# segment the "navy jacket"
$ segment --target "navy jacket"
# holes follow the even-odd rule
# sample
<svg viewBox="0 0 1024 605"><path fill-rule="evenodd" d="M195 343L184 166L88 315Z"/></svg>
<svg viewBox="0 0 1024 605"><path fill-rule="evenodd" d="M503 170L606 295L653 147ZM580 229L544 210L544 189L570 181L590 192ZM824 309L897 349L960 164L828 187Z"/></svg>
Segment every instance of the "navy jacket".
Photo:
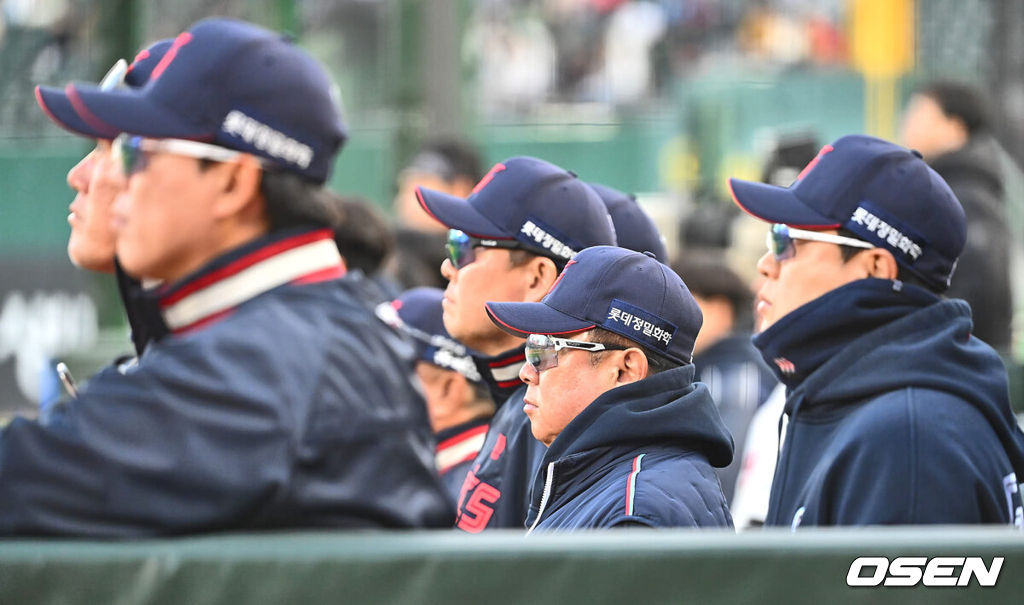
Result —
<svg viewBox="0 0 1024 605"><path fill-rule="evenodd" d="M786 409L789 419L774 480L766 525L961 524L995 523L1024 525L1018 481L1024 474L1024 438L1009 405L1006 373L996 352L972 335L970 307L962 300L942 300L923 289L887 280L865 279L845 285L793 311L754 339L788 387Z"/></svg>
<svg viewBox="0 0 1024 605"><path fill-rule="evenodd" d="M373 317L346 279L329 230L282 233L264 238L223 256L188 278L160 290L163 319L172 333L149 345L135 366L103 369L82 388L80 396L55 410L46 423L16 419L0 432L0 534L69 535L116 537L160 535L224 530L308 527L441 527L452 525L453 511L433 466L433 446L423 402L409 375L394 368L407 366L411 348Z"/></svg>
<svg viewBox="0 0 1024 605"><path fill-rule="evenodd" d="M654 527L732 527L732 521L714 467L725 467L733 458L733 443L705 384L693 382L694 367L688 364L609 391L597 398L564 428L545 453L534 482L528 520L531 531L606 528L621 525L640 525Z"/></svg>
<svg viewBox="0 0 1024 605"><path fill-rule="evenodd" d="M479 453L469 466L459 491L456 527L470 533L479 533L485 529L504 528L522 528L525 521L529 495L528 488L546 448L532 436L529 420L523 410L526 387L517 376L525 360L523 348L519 348L494 358L475 358L482 377L488 385L498 407Z"/></svg>

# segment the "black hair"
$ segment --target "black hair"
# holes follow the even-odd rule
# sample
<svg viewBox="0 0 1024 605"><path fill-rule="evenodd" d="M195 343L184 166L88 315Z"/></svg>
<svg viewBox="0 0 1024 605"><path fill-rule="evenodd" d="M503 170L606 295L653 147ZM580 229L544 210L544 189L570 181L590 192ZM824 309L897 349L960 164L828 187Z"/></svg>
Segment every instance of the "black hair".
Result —
<svg viewBox="0 0 1024 605"><path fill-rule="evenodd" d="M901 264L897 263L898 270L896 279L904 283L913 285L924 288L936 294L941 294L943 290L932 286L919 277ZM868 249L852 246L840 245L840 252L843 263L847 262L859 253ZM862 239L859 235L845 228L842 228L837 231L840 236L856 239Z"/></svg>
<svg viewBox="0 0 1024 605"><path fill-rule="evenodd" d="M395 251L391 259L387 264L387 274L403 290L421 286L437 287L443 289L447 286L447 281L439 271L445 256L446 233L429 232L398 226L395 232Z"/></svg>
<svg viewBox="0 0 1024 605"><path fill-rule="evenodd" d="M589 341L606 345L627 348L635 347L640 349L647 359L648 367L647 377L679 367L681 364L659 354L649 351L638 343L618 334L602 328L595 328L587 332L589 336ZM590 355L591 364L595 366L601 361L603 350Z"/></svg>
<svg viewBox="0 0 1024 605"><path fill-rule="evenodd" d="M299 226L325 227L332 228L341 221L341 210L331 193L320 184L294 173L263 168L260 183L260 191L265 201L265 209L269 223L269 231L273 232ZM204 172L220 162L202 158L198 160L199 170Z"/></svg>
<svg viewBox="0 0 1024 605"><path fill-rule="evenodd" d="M265 208L270 225L270 233L299 226L325 227L332 228L341 221L341 210L330 192L324 189L322 185L290 172L264 170L261 178L260 191L265 201Z"/></svg>
<svg viewBox="0 0 1024 605"><path fill-rule="evenodd" d="M933 99L940 107L945 115L949 118L961 121L966 129L969 137L987 131L991 128L991 119L989 107L978 89L965 83L953 81L934 81L917 88L916 93Z"/></svg>
<svg viewBox="0 0 1024 605"><path fill-rule="evenodd" d="M365 199L355 196L345 196L327 192L328 197L338 206L341 212L340 220L334 227L334 239L345 262L349 268L361 270L365 275L372 276L378 273L387 258L395 249L395 237L382 215Z"/></svg>
<svg viewBox="0 0 1024 605"><path fill-rule="evenodd" d="M421 147L410 163L409 168L421 167L438 176L449 183L459 178L464 178L473 183L477 182L483 177L480 155L474 146L467 142L455 139L436 139L427 142Z"/></svg>
<svg viewBox="0 0 1024 605"><path fill-rule="evenodd" d="M671 267L682 279L692 294L705 298L725 298L732 308L733 322L740 329L752 328L752 315L753 295L749 288L743 281L726 263L721 253L707 254L683 254L672 263Z"/></svg>

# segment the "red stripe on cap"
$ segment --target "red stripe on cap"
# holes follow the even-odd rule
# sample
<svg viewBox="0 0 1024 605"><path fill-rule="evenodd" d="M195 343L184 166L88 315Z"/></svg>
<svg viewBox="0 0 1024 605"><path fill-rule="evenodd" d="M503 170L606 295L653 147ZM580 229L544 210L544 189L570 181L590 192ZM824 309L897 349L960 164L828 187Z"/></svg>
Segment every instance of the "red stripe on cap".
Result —
<svg viewBox="0 0 1024 605"><path fill-rule="evenodd" d="M139 62L149 58L150 54L148 49L143 49L136 55L132 62L128 67L128 72L130 72L135 66Z"/></svg>
<svg viewBox="0 0 1024 605"><path fill-rule="evenodd" d="M192 41L192 34L188 32L183 32L177 36L165 55L161 59L157 65L153 70L150 77L150 81L155 81L161 76L164 71L174 60L180 48Z"/></svg>
<svg viewBox="0 0 1024 605"><path fill-rule="evenodd" d="M506 165L499 163L493 166L490 170L474 187L471 192L471 195L475 194L491 182L497 173L506 170Z"/></svg>
<svg viewBox="0 0 1024 605"><path fill-rule="evenodd" d="M64 90L75 112L86 124L92 128L105 138L113 139L119 133L118 129L113 127L92 113L88 108L75 88L73 84L68 84Z"/></svg>
<svg viewBox="0 0 1024 605"><path fill-rule="evenodd" d="M415 194L420 205L423 210L432 218L441 224L447 227L448 225L434 214L426 204L421 191L421 187L417 186L415 190Z"/></svg>
<svg viewBox="0 0 1024 605"><path fill-rule="evenodd" d="M760 216L756 214L740 202L733 189L731 179L727 179L727 186L734 203L745 213L752 217L765 222L776 223L777 221ZM839 223L823 225L812 225L785 223L787 225L792 227L810 230L820 230L837 229L841 227Z"/></svg>
<svg viewBox="0 0 1024 605"><path fill-rule="evenodd" d="M178 302L189 295L214 283L238 273L259 262L287 250L316 241L333 238L333 232L328 229L321 229L289 238L260 249L202 277L184 286L179 290L160 300L160 308L165 308Z"/></svg>
<svg viewBox="0 0 1024 605"><path fill-rule="evenodd" d="M811 161L804 168L798 175L796 181L799 181L815 167L823 156L835 150L832 145L825 145Z"/></svg>
<svg viewBox="0 0 1024 605"><path fill-rule="evenodd" d="M34 93L38 104L47 116L54 122L62 127L66 127L63 122L59 120L47 105L41 93L40 86L37 85L34 89Z"/></svg>

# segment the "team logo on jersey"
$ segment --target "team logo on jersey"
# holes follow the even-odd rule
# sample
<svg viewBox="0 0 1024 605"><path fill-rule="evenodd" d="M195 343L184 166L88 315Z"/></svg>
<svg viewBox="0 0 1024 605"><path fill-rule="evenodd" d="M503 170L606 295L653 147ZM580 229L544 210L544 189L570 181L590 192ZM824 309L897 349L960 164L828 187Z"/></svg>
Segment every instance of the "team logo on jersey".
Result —
<svg viewBox="0 0 1024 605"><path fill-rule="evenodd" d="M796 372L795 364L789 360L783 357L778 357L773 359L773 361L780 370L782 372L785 374L792 374Z"/></svg>

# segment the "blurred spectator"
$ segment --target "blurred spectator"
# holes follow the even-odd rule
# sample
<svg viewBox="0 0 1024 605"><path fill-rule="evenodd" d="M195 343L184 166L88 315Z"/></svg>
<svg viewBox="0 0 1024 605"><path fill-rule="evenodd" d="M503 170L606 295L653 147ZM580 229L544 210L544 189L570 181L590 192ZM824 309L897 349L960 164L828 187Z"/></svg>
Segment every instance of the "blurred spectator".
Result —
<svg viewBox="0 0 1024 605"><path fill-rule="evenodd" d="M445 257L446 229L423 210L417 199L415 189L420 186L460 198L468 197L482 176L479 151L468 142L456 140L436 140L425 143L398 176L398 190L393 203L398 223L396 231L396 251L386 269L386 275L402 289L424 286L444 288L447 283L440 273L440 266Z"/></svg>
<svg viewBox="0 0 1024 605"><path fill-rule="evenodd" d="M975 335L1001 352L1008 353L1011 330L1012 302L1009 278L1009 263L1011 243L999 156L998 144L990 133L991 117L979 91L965 84L938 80L920 87L911 97L904 115L901 135L903 144L920 152L932 167L948 184L962 204L967 220L967 241L946 296L963 299L971 304Z"/></svg>
<svg viewBox="0 0 1024 605"><path fill-rule="evenodd" d="M395 238L382 215L366 199L355 196L342 196L330 194L336 198L341 210L339 222L334 229L334 239L349 270L358 270L369 276L376 276L387 258L393 252L395 245Z"/></svg>
<svg viewBox="0 0 1024 605"><path fill-rule="evenodd" d="M397 295L397 290L390 281L382 275L382 269L386 260L395 249L395 237L388 223L369 201L357 196L344 196L326 190L324 194L334 201L338 210L337 221L334 226L334 239L348 270L347 279L359 281L361 291L367 303L374 306Z"/></svg>
<svg viewBox="0 0 1024 605"><path fill-rule="evenodd" d="M690 254L673 262L673 268L682 278L699 305L703 315L703 324L697 337L694 349L695 379L707 385L725 423L733 437L737 452L731 465L718 471L726 499L731 501L744 452L740 449L746 441L747 429L756 410L765 401L777 382L770 369L765 365L761 356L751 343L751 323L752 293L739 277L729 269L720 256L707 254Z"/></svg>
<svg viewBox="0 0 1024 605"><path fill-rule="evenodd" d="M479 152L471 143L458 140L439 139L425 143L399 174L397 180L398 191L393 203L394 211L401 226L429 232L444 232L447 230L424 211L416 199L415 189L420 186L458 197L467 197L483 175Z"/></svg>
<svg viewBox="0 0 1024 605"><path fill-rule="evenodd" d="M444 327L442 316L443 290L435 288L415 288L401 294L396 300L379 304L375 312L384 322L412 338L416 349L415 372L422 386L429 419L437 441L435 457L436 467L454 504L470 465L483 445L489 423L495 412L495 406L468 349L453 339Z"/></svg>

